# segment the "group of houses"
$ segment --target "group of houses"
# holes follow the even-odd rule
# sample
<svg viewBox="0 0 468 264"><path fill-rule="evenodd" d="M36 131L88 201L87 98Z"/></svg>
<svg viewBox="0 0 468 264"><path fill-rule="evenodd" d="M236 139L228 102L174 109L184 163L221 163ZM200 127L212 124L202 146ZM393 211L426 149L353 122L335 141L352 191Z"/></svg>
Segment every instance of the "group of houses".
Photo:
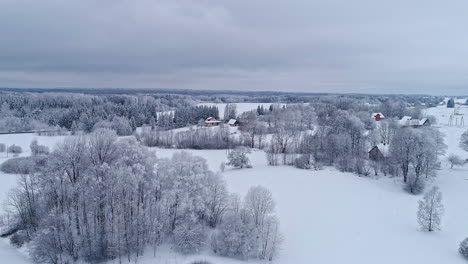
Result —
<svg viewBox="0 0 468 264"><path fill-rule="evenodd" d="M223 121L219 120L218 120L214 117L209 117L204 121L205 127L210 127L219 126L224 123ZM234 119L230 119L226 124L232 127L236 127L240 125L240 123L238 120Z"/></svg>
<svg viewBox="0 0 468 264"><path fill-rule="evenodd" d="M372 146L368 152L370 160L379 161L383 159L388 156L389 152L389 145L380 143L374 146ZM426 126L430 126L431 124L429 118L418 119L414 119L410 116L405 116L401 118L401 119L397 121L400 126L405 127L411 127L416 128ZM382 113L374 113L370 116L376 121L380 121L386 118L384 116Z"/></svg>

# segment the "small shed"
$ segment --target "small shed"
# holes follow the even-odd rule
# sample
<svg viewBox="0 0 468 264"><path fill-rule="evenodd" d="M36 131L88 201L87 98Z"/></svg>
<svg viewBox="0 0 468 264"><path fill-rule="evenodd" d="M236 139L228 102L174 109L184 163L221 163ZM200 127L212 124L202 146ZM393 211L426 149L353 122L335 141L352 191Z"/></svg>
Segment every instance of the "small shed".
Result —
<svg viewBox="0 0 468 264"><path fill-rule="evenodd" d="M384 159L388 156L389 150L389 146L385 144L379 144L374 146L368 151L370 161L371 160L378 161L380 161Z"/></svg>
<svg viewBox="0 0 468 264"><path fill-rule="evenodd" d="M230 119L227 124L232 127L235 127L240 125L240 122L238 120L234 119Z"/></svg>

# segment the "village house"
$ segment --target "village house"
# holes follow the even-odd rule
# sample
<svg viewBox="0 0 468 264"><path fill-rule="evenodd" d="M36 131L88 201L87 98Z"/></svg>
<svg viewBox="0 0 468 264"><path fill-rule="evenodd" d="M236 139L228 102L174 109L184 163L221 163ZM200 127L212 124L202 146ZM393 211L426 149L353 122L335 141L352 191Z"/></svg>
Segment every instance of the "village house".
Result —
<svg viewBox="0 0 468 264"><path fill-rule="evenodd" d="M205 123L204 121L206 127L209 127L218 126L223 122L221 121L220 121L213 117L208 117L205 121Z"/></svg>
<svg viewBox="0 0 468 264"><path fill-rule="evenodd" d="M382 113L373 113L371 117L375 119L375 121L380 121L386 118L384 116Z"/></svg>
<svg viewBox="0 0 468 264"><path fill-rule="evenodd" d="M368 152L369 156L369 159L375 161L380 161L387 157L389 153L389 146L381 143L372 147Z"/></svg>
<svg viewBox="0 0 468 264"><path fill-rule="evenodd" d="M418 119L413 119L413 118L409 116L405 116L400 120L398 122L399 124L404 127L413 127L415 128L425 126L431 126L430 121L428 118Z"/></svg>
<svg viewBox="0 0 468 264"><path fill-rule="evenodd" d="M230 119L227 124L232 127L236 127L240 125L240 122L238 120L234 119Z"/></svg>

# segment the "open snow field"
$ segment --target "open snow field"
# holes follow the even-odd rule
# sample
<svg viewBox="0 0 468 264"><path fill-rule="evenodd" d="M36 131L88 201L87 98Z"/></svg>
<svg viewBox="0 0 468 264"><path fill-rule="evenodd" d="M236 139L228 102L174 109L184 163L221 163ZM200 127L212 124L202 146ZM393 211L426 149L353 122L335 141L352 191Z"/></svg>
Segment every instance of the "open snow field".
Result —
<svg viewBox="0 0 468 264"><path fill-rule="evenodd" d="M314 263L333 264L351 263L368 264L422 263L429 264L454 263L467 263L457 254L458 245L461 240L468 236L468 179L468 166L450 169L443 156L442 168L433 183L441 188L446 212L442 219L442 230L434 233L419 232L416 218L417 202L422 196L413 196L403 192L400 185L401 179L387 178L364 178L348 173L342 173L330 167L320 171L311 171L282 166L276 167L267 166L265 155L262 151L257 150L250 153L253 169L234 170L227 168L223 174L231 191L244 195L252 185L263 185L271 190L276 201L276 210L281 223L281 229L285 237L283 249L275 263L290 264ZM468 158L468 153L459 148L459 138L467 127L451 127L446 124L452 110L442 106L426 110L427 114L436 116L439 121L437 125L442 132L446 134L447 154L457 154L464 158ZM154 259L150 250L145 257L138 259L138 263L147 264L154 263L187 264L194 260L208 260L213 263L232 264L246 262L225 259L204 254L197 256L180 256L162 248ZM35 136L41 144L52 146L62 137L38 137L32 134L0 135L0 142L9 144L14 143L23 147L24 155L28 155L29 144ZM23 253L8 245L6 240L0 240L0 259L6 263L25 264L30 263ZM186 150L189 152L206 158L211 169L218 172L221 163L226 159L226 150ZM0 174L0 198L4 198L8 189L15 186L15 175ZM168 149L154 149L159 157L168 157L180 150ZM460 112L468 117L468 108L460 107ZM238 112L243 112L239 105ZM220 107L220 115L224 107Z"/></svg>

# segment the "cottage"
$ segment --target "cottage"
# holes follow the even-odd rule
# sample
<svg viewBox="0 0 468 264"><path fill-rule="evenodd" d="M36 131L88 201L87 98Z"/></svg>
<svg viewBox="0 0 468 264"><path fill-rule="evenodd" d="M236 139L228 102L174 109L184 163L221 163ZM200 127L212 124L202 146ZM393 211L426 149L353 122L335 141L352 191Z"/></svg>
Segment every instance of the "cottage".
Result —
<svg viewBox="0 0 468 264"><path fill-rule="evenodd" d="M238 120L234 119L230 119L227 124L232 127L235 127L240 125L240 122Z"/></svg>
<svg viewBox="0 0 468 264"><path fill-rule="evenodd" d="M424 118L420 120L418 119L411 119L413 118L409 116L405 116L400 120L398 121L401 126L408 127L413 127L415 128L423 126L430 126L430 121L428 118Z"/></svg>
<svg viewBox="0 0 468 264"><path fill-rule="evenodd" d="M371 160L376 161L380 161L387 157L389 153L389 146L385 144L379 144L375 146L373 146L368 152L370 161Z"/></svg>
<svg viewBox="0 0 468 264"><path fill-rule="evenodd" d="M219 126L222 122L213 117L208 117L205 121L205 123L204 121L206 127L208 127Z"/></svg>
<svg viewBox="0 0 468 264"><path fill-rule="evenodd" d="M380 121L386 118L384 116L382 113L373 113L371 117L375 119L375 121Z"/></svg>
<svg viewBox="0 0 468 264"><path fill-rule="evenodd" d="M402 119L397 122L402 126L408 126L409 122L412 118L411 116L405 116L401 118Z"/></svg>

